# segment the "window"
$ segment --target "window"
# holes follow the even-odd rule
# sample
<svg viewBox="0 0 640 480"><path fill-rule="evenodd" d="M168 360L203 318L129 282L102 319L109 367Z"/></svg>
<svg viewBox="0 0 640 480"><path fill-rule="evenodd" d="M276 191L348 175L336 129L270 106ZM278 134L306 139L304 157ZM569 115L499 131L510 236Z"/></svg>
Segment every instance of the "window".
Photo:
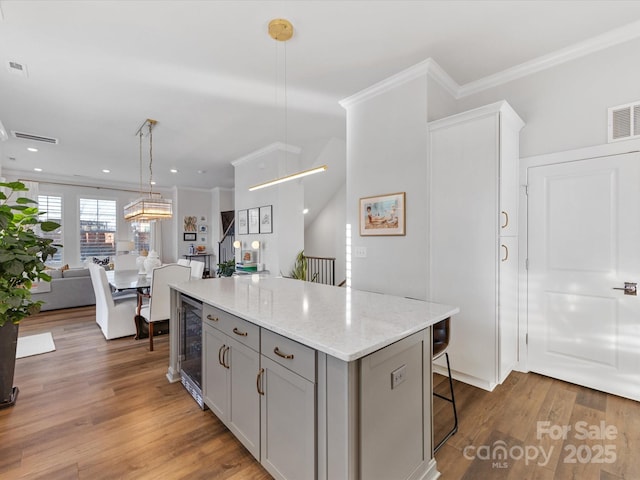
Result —
<svg viewBox="0 0 640 480"><path fill-rule="evenodd" d="M116 225L117 221L116 212L116 201L99 199L80 198L80 260L83 261L95 257L102 258L115 256Z"/></svg>
<svg viewBox="0 0 640 480"><path fill-rule="evenodd" d="M62 225L53 232L43 232L38 228L37 234L44 238L51 238L54 244L63 244L62 217L62 196L38 195L38 208L40 212L39 219L42 221L52 221ZM63 265L63 254L62 247L58 247L58 251L53 256L48 258L45 264L52 267L59 267Z"/></svg>
<svg viewBox="0 0 640 480"><path fill-rule="evenodd" d="M135 250L140 253L144 250L149 251L150 239L150 222L131 222L131 230L133 235L133 239L135 244Z"/></svg>

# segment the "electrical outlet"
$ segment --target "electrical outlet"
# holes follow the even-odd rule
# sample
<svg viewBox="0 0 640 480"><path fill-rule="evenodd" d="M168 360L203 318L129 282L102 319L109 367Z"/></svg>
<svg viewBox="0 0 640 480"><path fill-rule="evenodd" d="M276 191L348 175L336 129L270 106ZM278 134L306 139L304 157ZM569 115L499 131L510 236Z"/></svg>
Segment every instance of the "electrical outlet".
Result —
<svg viewBox="0 0 640 480"><path fill-rule="evenodd" d="M406 380L406 364L391 372L391 388L393 389L395 388Z"/></svg>
<svg viewBox="0 0 640 480"><path fill-rule="evenodd" d="M355 247L354 250L354 256L357 258L366 258L367 254L367 250L366 247Z"/></svg>

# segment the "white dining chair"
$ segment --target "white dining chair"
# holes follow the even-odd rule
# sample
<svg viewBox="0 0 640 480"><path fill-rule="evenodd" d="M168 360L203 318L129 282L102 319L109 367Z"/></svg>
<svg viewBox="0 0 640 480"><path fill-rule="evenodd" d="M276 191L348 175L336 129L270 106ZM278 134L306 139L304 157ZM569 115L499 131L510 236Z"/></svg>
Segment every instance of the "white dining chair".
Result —
<svg viewBox="0 0 640 480"><path fill-rule="evenodd" d="M191 278L194 279L202 279L205 265L204 262L203 262L196 260L192 260L190 264L191 272Z"/></svg>
<svg viewBox="0 0 640 480"><path fill-rule="evenodd" d="M103 334L107 340L134 335L136 334L136 329L134 321L132 320L136 310L136 298L121 299L116 303L113 298L104 268L96 264L92 263L88 265L96 299L96 321L101 329Z"/></svg>
<svg viewBox="0 0 640 480"><path fill-rule="evenodd" d="M186 266L175 264L169 264L154 269L152 273L150 293L149 295L138 294L138 315L148 324L149 338L149 349L153 352L153 323L161 321L168 320L170 316L170 290L168 284L186 282L190 280L190 268ZM147 304L142 304L143 299L148 297L149 300Z"/></svg>

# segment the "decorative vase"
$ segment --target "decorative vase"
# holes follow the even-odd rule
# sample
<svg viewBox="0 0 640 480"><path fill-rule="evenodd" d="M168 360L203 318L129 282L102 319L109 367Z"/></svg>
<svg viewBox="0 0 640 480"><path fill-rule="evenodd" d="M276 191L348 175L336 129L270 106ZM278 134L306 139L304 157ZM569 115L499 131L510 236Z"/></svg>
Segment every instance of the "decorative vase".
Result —
<svg viewBox="0 0 640 480"><path fill-rule="evenodd" d="M140 254L136 259L136 266L138 270L138 274L141 275L146 274L146 270L144 265L144 261L146 260L148 253L147 249L142 249L144 250L141 250Z"/></svg>
<svg viewBox="0 0 640 480"><path fill-rule="evenodd" d="M159 258L158 254L155 250L151 250L147 257L144 261L144 265L147 277L151 277L153 269L161 266L161 262Z"/></svg>

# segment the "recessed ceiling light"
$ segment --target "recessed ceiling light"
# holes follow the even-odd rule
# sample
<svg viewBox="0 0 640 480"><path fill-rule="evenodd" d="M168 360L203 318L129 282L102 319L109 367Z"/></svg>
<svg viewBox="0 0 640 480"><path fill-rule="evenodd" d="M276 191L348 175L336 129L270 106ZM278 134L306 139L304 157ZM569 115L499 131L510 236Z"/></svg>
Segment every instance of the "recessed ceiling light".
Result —
<svg viewBox="0 0 640 480"><path fill-rule="evenodd" d="M105 173L110 173L110 170L108 169L102 169L102 172Z"/></svg>
<svg viewBox="0 0 640 480"><path fill-rule="evenodd" d="M156 185L156 182L155 181L151 181L150 184L152 185Z"/></svg>
<svg viewBox="0 0 640 480"><path fill-rule="evenodd" d="M27 150L31 152L38 152L38 149L33 147L28 147Z"/></svg>
<svg viewBox="0 0 640 480"><path fill-rule="evenodd" d="M169 172L173 173L177 173L178 171L177 169L173 168L169 170L171 171Z"/></svg>
<svg viewBox="0 0 640 480"><path fill-rule="evenodd" d="M206 173L206 170L197 170L198 175L199 174L203 174Z"/></svg>
<svg viewBox="0 0 640 480"><path fill-rule="evenodd" d="M34 171L38 172L42 172L44 170L41 168L36 167L35 166Z"/></svg>
<svg viewBox="0 0 640 480"><path fill-rule="evenodd" d="M309 211L309 209L308 208L304 208L302 212L303 214L307 214Z"/></svg>

